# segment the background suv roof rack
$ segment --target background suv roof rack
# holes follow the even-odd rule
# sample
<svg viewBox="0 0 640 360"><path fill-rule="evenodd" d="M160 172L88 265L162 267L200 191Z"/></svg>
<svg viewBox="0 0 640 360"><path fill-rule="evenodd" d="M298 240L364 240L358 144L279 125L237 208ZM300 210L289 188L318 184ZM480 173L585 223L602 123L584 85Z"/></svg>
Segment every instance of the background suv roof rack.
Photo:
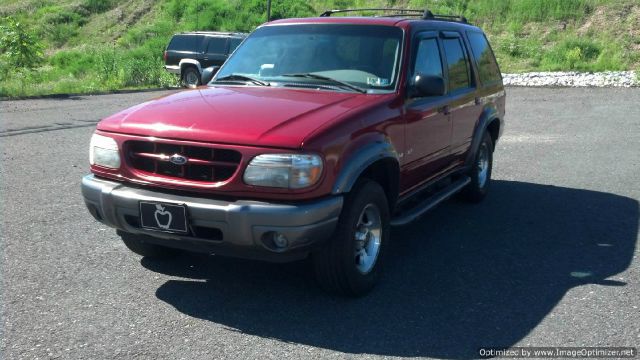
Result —
<svg viewBox="0 0 640 360"><path fill-rule="evenodd" d="M334 14L339 13L370 11L392 11L397 13L391 14L379 15L383 17L406 16L419 17L424 20L434 20L451 21L464 23L468 23L467 19L461 15L446 15L434 14L429 10L406 9L390 8L359 8L355 9L342 9L328 10L319 15L322 17L329 17Z"/></svg>

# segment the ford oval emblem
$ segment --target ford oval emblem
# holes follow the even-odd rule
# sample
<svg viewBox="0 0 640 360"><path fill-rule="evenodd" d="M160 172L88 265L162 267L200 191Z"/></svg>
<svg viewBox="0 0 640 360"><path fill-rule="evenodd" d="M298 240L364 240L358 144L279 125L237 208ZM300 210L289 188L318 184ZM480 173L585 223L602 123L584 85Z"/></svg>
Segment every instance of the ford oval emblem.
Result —
<svg viewBox="0 0 640 360"><path fill-rule="evenodd" d="M187 163L188 161L188 159L184 156L178 154L174 154L169 159L171 163L178 165L183 165Z"/></svg>

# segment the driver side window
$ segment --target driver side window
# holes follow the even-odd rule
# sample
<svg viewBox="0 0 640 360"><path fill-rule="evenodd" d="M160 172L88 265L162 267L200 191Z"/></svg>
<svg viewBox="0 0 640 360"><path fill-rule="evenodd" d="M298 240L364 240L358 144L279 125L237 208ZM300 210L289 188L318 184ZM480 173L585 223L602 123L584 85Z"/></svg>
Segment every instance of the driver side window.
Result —
<svg viewBox="0 0 640 360"><path fill-rule="evenodd" d="M427 38L429 39L424 39L419 42L415 63L414 75L419 74L443 77L443 70L439 47L436 38Z"/></svg>

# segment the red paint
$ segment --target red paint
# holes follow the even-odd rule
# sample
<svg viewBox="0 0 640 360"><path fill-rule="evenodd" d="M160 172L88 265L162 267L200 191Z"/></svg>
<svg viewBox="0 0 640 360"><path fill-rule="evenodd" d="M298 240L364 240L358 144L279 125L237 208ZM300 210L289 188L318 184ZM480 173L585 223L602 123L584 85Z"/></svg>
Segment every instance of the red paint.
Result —
<svg viewBox="0 0 640 360"><path fill-rule="evenodd" d="M299 148L305 135L320 127L324 123L333 119L350 110L378 97L352 93L285 88L230 86L220 86L180 92L130 108L103 120L98 126L99 130L121 133L206 142L233 144L249 144L260 146L287 148Z"/></svg>

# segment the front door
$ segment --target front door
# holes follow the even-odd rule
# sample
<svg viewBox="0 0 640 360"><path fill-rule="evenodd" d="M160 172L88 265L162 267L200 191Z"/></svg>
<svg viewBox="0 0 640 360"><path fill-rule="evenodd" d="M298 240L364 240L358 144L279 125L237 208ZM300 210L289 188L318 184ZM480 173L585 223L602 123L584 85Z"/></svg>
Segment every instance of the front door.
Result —
<svg viewBox="0 0 640 360"><path fill-rule="evenodd" d="M410 190L427 181L448 166L451 132L452 127L451 123L447 96L430 97L412 98L407 100L405 116L406 121L405 150L403 157L403 182L402 186L403 190ZM427 32L420 35L416 44L413 63L411 80L418 74L444 77L440 40L436 32Z"/></svg>

